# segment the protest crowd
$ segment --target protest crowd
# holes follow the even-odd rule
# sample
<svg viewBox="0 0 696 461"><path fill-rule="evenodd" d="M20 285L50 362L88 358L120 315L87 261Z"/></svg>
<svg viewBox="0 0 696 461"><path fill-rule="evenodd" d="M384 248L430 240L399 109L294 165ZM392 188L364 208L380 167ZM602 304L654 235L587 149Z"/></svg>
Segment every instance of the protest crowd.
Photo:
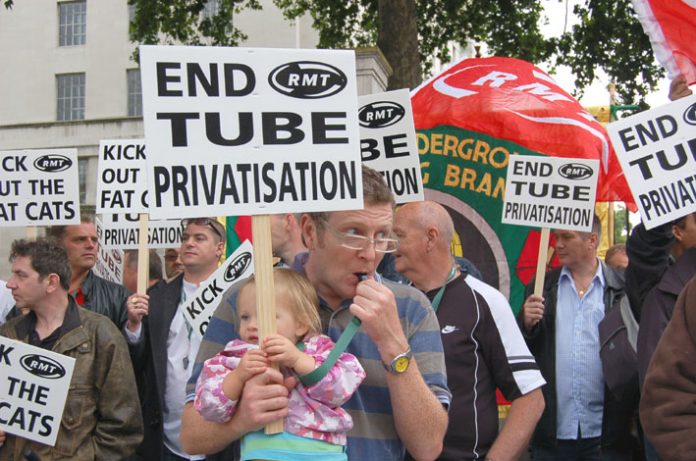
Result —
<svg viewBox="0 0 696 461"><path fill-rule="evenodd" d="M154 142L146 131L147 157L163 146L189 149L206 136L213 149L238 146L258 137L269 150L295 143L280 160L263 163L197 164L156 163L147 176L152 210L176 224L159 232L156 250L133 229L109 234L114 242L122 235L141 247L114 251L102 241L109 224L98 216L116 206L117 189L100 188L97 213L81 212L68 224L57 223L11 243L7 281L0 281L0 461L71 460L183 461L194 460L360 461L415 460L653 461L696 460L696 208L662 207L657 188L638 204L643 221L601 258L602 222L594 211L600 177L599 161L564 163L541 156L506 155L507 184L478 183L487 195L500 200L504 224L542 228L532 250L537 275L506 274L523 281L515 298L510 285L483 268L497 265L495 247L486 261L455 253L454 247L471 238L449 199L425 194L416 147L412 165L395 169L361 160L351 112L312 106L314 94L281 114L262 105L256 134L242 131L254 124L240 112L238 139L227 139L220 128L220 114L173 104L148 117L162 122L164 135ZM203 67L194 62L181 67L178 47L142 47L143 76L154 75L159 98L180 98L177 84L203 99L224 87L230 97L247 97L262 73L263 61L231 65L219 74L230 81L203 84ZM233 243L226 216L254 215L252 241ZM393 158L405 157L406 136L390 134L369 145L376 157L385 148ZM467 155L458 137L431 133L418 139L442 145L442 158ZM675 104L693 96L685 78L675 78L669 95ZM468 154L497 170L495 152L472 147ZM337 150L338 161L311 159L312 147ZM112 156L136 145L125 141L99 147ZM639 160L633 169L649 180L648 160ZM617 134L630 152L633 140L627 128ZM283 72L278 65L267 80L276 86ZM379 110L381 96L359 109ZM339 58L321 69L340 72ZM304 210L283 207L292 201L305 203ZM336 90L352 85L335 76ZM514 257L529 256L526 241ZM472 175L457 188L475 187ZM696 162L696 139L688 144ZM481 230L488 224L474 220L471 226ZM565 179L549 179L552 169Z"/></svg>

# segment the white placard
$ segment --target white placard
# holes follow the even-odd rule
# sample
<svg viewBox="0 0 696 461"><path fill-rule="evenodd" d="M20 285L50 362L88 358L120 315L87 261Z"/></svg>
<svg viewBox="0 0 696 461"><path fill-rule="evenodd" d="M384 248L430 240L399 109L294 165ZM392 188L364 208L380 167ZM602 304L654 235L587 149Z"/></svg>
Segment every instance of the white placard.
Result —
<svg viewBox="0 0 696 461"><path fill-rule="evenodd" d="M223 294L232 284L250 277L254 272L253 247L247 239L235 250L206 282L200 286L191 299L187 299L181 307L184 316L194 332L202 338L209 322L219 304Z"/></svg>
<svg viewBox="0 0 696 461"><path fill-rule="evenodd" d="M147 192L146 157L144 140L131 139L127 140L101 140L99 148L96 206L96 213L148 213L147 198Z"/></svg>
<svg viewBox="0 0 696 461"><path fill-rule="evenodd" d="M587 232L591 232L593 219L599 164L599 160L577 159L540 156L527 156L515 155L510 157L507 174L502 222L509 224Z"/></svg>
<svg viewBox="0 0 696 461"><path fill-rule="evenodd" d="M407 89L360 96L358 116L360 125L362 162L381 173L394 194L397 204L424 200L424 196L418 151L409 92Z"/></svg>
<svg viewBox="0 0 696 461"><path fill-rule="evenodd" d="M148 178L150 214L153 219L180 218L229 215L232 209L236 215L356 209L363 207L357 107L355 56L353 51L331 50L162 46L140 46L140 56L145 136L148 152Z"/></svg>
<svg viewBox="0 0 696 461"><path fill-rule="evenodd" d="M80 224L80 207L77 153L77 149L44 149L42 150L0 151L0 227L16 227L50 225L61 225Z"/></svg>
<svg viewBox="0 0 696 461"><path fill-rule="evenodd" d="M139 235L139 217L135 215L102 214L101 229L98 235L101 247L108 249L119 249L123 250L138 249ZM181 236L183 232L180 220L149 220L148 225L148 249L155 249L179 248L181 244Z"/></svg>
<svg viewBox="0 0 696 461"><path fill-rule="evenodd" d="M6 338L0 336L0 430L31 440L51 446L55 445L74 367L75 359L67 356Z"/></svg>
<svg viewBox="0 0 696 461"><path fill-rule="evenodd" d="M118 284L122 284L123 277L124 253L122 249L113 248L109 249L105 248L100 241L104 232L103 224L99 218L95 218L95 225L99 242L98 258L92 270L97 275L107 280Z"/></svg>
<svg viewBox="0 0 696 461"><path fill-rule="evenodd" d="M607 125L607 130L627 180L639 209L646 228L650 229L661 224L667 223L686 215L696 210L696 94L663 106L625 118Z"/></svg>

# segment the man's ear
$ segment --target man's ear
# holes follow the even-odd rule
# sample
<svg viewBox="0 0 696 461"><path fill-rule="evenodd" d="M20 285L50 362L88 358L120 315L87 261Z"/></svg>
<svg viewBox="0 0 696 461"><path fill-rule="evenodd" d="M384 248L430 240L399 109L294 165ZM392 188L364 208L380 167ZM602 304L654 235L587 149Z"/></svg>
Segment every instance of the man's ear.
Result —
<svg viewBox="0 0 696 461"><path fill-rule="evenodd" d="M289 232L292 227L292 221L296 219L295 218L293 214L289 213L285 214L283 219L285 228Z"/></svg>
<svg viewBox="0 0 696 461"><path fill-rule="evenodd" d="M429 227L426 231L426 241L427 239L426 248L427 251L431 251L435 248L439 235L439 230L435 227Z"/></svg>
<svg viewBox="0 0 696 461"><path fill-rule="evenodd" d="M595 232L591 232L588 240L593 246L595 250L599 247L600 242L599 241L599 237L597 233Z"/></svg>
<svg viewBox="0 0 696 461"><path fill-rule="evenodd" d="M48 281L46 288L47 293L52 293L59 289L61 285L60 284L60 277L55 273L51 273L46 276L46 280Z"/></svg>
<svg viewBox="0 0 696 461"><path fill-rule="evenodd" d="M304 243L308 250L313 250L316 248L317 240L317 230L315 221L307 214L303 214L301 218L301 225L302 239Z"/></svg>

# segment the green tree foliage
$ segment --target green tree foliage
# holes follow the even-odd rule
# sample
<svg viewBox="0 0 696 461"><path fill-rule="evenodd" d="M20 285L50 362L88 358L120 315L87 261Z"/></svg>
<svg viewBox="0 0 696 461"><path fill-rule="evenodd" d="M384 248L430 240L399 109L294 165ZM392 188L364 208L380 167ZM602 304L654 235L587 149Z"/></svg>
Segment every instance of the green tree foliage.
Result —
<svg viewBox="0 0 696 461"><path fill-rule="evenodd" d="M656 65L649 41L633 12L630 0L584 0L575 6L573 12L581 21L559 37L544 37L539 27L549 19L544 16L543 5L552 2L563 3L568 0L303 0L273 0L289 19L308 13L320 35L319 48L353 48L387 43L394 30L393 23L384 19L385 11L408 27L415 18L418 41L397 39L390 42L398 44L386 53L397 75L411 73L414 61L404 54L416 53L423 72L428 73L435 59L446 62L451 58L452 43L465 45L470 42L485 44L490 55L514 57L544 65L552 71L559 65L568 65L576 78L577 96L596 79L598 70L603 69L616 84L620 104L638 103L645 107L644 96L655 89L665 72ZM232 25L234 15L245 9L260 9L259 0L218 0L219 10L217 16L201 18L207 0L127 0L137 9L130 31L132 41L139 43L175 43L237 46L246 36ZM421 78L409 76L401 80L412 88ZM3 0L5 8L11 8L14 0ZM550 18L558 22L564 18Z"/></svg>
<svg viewBox="0 0 696 461"><path fill-rule="evenodd" d="M625 243L629 234L631 229L631 225L628 219L629 212L624 206L616 204L614 210L614 244Z"/></svg>
<svg viewBox="0 0 696 461"><path fill-rule="evenodd" d="M516 57L534 62L544 61L552 55L555 45L542 35L539 28L543 9L541 0L501 0L492 2L488 0L431 0L427 1L401 0L401 3L415 4L415 8L419 45L417 52L425 72L429 71L435 59L445 62L451 60L451 47L453 43L467 44L469 40L486 43L492 54ZM309 12L320 35L319 48L353 48L363 46L373 46L377 43L380 5L386 0L355 0L338 2L334 0L273 0L289 19ZM391 14L399 16L405 8L392 8ZM402 18L402 22L406 24L409 18Z"/></svg>
<svg viewBox="0 0 696 461"><path fill-rule="evenodd" d="M620 102L625 104L638 103L645 108L644 96L651 90L655 90L659 79L665 76L664 70L655 65L654 56L649 40L633 11L630 0L585 0L583 4L575 6L574 13L581 22L554 42L558 46L555 56L555 63L569 66L576 78L576 86L581 89L591 84L596 77L597 70L601 68L617 83L616 87Z"/></svg>
<svg viewBox="0 0 696 461"><path fill-rule="evenodd" d="M543 3L562 0L433 0L417 2L410 0L416 4L420 59L426 73L435 59L446 62L450 59L450 47L452 43L466 44L470 41L486 43L490 55L514 57L536 63L547 63L553 69L558 65L568 65L575 76L579 94L596 79L598 69L603 69L617 84L618 93L622 102L642 102L648 92L655 89L658 81L665 73L655 63L649 41L633 12L630 0L587 0L575 6L573 12L581 21L560 37L548 38L543 36L539 28L547 19L543 13ZM320 48L347 48L375 44L378 6L385 0L355 0L339 2L332 0L273 0L289 18L308 13L312 15L315 27L320 31ZM550 18L557 22L563 18Z"/></svg>
<svg viewBox="0 0 696 461"><path fill-rule="evenodd" d="M258 0L218 0L215 14L205 18L203 13L207 0L128 0L129 5L135 6L135 16L130 25L130 39L137 43L153 44L158 43L184 43L192 45L206 45L235 46L247 37L243 32L233 26L233 19L234 15L245 9L261 9Z"/></svg>

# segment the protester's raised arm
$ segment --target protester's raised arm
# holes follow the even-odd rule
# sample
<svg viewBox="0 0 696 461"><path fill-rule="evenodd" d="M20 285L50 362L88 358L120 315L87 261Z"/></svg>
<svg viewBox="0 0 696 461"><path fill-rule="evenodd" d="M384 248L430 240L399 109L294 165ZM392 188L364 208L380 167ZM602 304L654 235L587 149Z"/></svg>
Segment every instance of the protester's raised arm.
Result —
<svg viewBox="0 0 696 461"><path fill-rule="evenodd" d="M448 422L447 412L438 398L426 383L414 357L405 372L397 374L387 372L386 376L393 412L395 427L399 437L413 457L420 460L436 459L442 450L444 437ZM358 286L351 312L362 320L363 329L376 344L383 363L389 363L394 357L405 352L410 346L401 325L393 292L383 285L373 280L367 280ZM433 315L433 322L437 322Z"/></svg>

